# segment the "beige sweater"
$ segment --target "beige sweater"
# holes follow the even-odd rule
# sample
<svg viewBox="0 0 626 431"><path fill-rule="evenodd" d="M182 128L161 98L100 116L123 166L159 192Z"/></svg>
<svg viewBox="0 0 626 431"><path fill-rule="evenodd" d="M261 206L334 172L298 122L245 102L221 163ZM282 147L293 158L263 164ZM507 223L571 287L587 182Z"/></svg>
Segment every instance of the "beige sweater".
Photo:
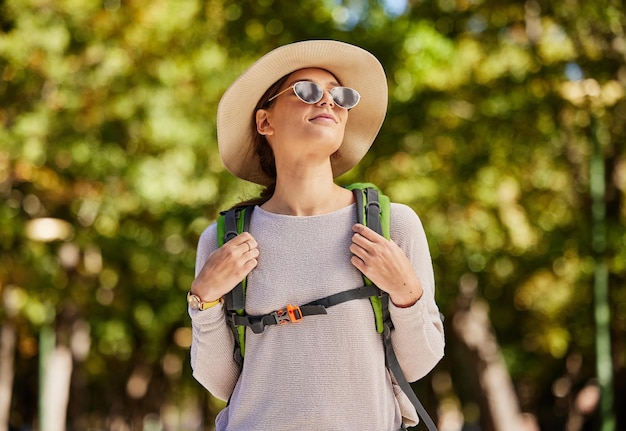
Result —
<svg viewBox="0 0 626 431"><path fill-rule="evenodd" d="M217 431L284 430L397 430L403 421L409 425L416 420L415 409L392 381L386 369L381 335L376 332L373 312L368 299L351 301L328 308L328 315L307 316L301 322L267 327L261 335L247 330L244 366L241 371L233 358L233 335L226 323L221 305L202 311L189 310L192 321L193 334L191 361L194 376L213 396L231 403L217 415L216 426ZM270 313L288 304L299 305L363 285L361 275L350 262L351 227L356 221L356 210L354 205L329 214L305 217L278 215L256 208L252 217L250 231L257 241L260 253L257 266L249 275L246 302L246 312L255 316ZM411 308L398 308L390 304L391 317L395 327L392 340L399 361L408 380L414 381L426 375L444 355L444 333L434 295L433 269L425 234L419 218L407 205L391 204L391 237L407 254L424 289L423 297ZM196 276L210 253L217 248L216 224L211 224L201 236L198 246Z"/></svg>

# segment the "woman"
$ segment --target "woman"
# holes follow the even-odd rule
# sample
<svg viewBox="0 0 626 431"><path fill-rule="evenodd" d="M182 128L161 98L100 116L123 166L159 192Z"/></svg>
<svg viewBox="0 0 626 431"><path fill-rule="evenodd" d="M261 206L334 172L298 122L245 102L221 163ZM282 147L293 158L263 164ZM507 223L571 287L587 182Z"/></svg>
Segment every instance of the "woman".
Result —
<svg viewBox="0 0 626 431"><path fill-rule="evenodd" d="M216 397L230 403L216 418L216 430L266 430L283 429L358 430L394 431L418 421L415 409L387 372L381 336L373 323L372 308L368 300L353 300L329 308L326 315L308 316L297 323L267 327L261 334L247 332L243 368L234 356L234 338L225 317L221 299L247 275L246 313L259 316L292 304L302 304L363 285L361 272L389 295L393 345L404 374L410 382L425 376L443 356L444 338L443 327L435 301L432 265L424 232L418 216L406 205L391 204L391 242L357 222L353 193L335 184L334 178L352 168L366 153L382 125L387 105L386 77L378 59L360 48L336 41L306 41L283 46L265 55L237 79L223 96L218 109L218 144L224 165L237 177L267 186L252 214L250 229L218 248L216 224L207 227L198 244L196 276L189 294L193 334L191 360L194 376Z"/></svg>

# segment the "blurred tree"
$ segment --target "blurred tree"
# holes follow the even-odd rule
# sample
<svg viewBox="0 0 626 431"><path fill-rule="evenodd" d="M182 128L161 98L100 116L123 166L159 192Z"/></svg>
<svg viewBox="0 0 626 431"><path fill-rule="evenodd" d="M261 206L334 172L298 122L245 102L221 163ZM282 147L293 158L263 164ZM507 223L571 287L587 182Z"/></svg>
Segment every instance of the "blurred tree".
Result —
<svg viewBox="0 0 626 431"><path fill-rule="evenodd" d="M384 64L390 81L390 110L379 139L364 162L340 180L346 183L359 178L375 182L394 199L412 205L422 217L431 243L442 309L451 323L462 280L475 279L478 297L489 303L489 315L523 411L535 417L544 430L591 422L594 410L595 336L591 306L595 254L591 242L590 160L594 139L600 143L606 169L606 261L609 279L610 319L616 406L624 403L626 304L626 244L624 194L626 190L625 128L626 44L624 7L616 0L554 3L542 2L356 0L290 1L161 0L151 1L0 0L0 289L2 293L2 356L16 357L8 423L15 428L31 428L42 414L35 408L45 380L45 364L55 350L72 352L67 419L69 429L132 427L136 429L159 422L170 429L208 429L220 406L190 377L187 354L190 338L184 295L192 281L197 237L222 209L257 190L232 178L221 165L215 141L215 113L220 96L233 79L263 52L290 41L326 37L355 43L373 52ZM442 423L478 423L487 430L492 422L462 343L449 328L448 355L420 390ZM624 413L619 412L617 429L626 429ZM0 375L10 366L2 360Z"/></svg>
<svg viewBox="0 0 626 431"><path fill-rule="evenodd" d="M614 370L624 375L624 300L616 287L623 284L623 244L624 236L623 176L624 108L624 12L616 2L600 2L575 8L572 3L562 7L531 1L520 3L418 2L395 25L404 30L404 40L397 44L386 67L391 73L392 96L396 96L378 145L386 148L373 155L366 174L398 200L412 203L425 220L438 270L441 302L448 305L455 295L445 289L460 283L466 273L476 275L481 295L492 304L491 315L524 410L533 412L548 430L562 425L576 392L595 376L594 325L592 312L594 255L591 245L591 211L589 189L589 168L594 136L601 140L607 171L607 225L609 241L607 252L612 287L610 293ZM461 400L452 402L466 407L480 398L464 392L460 384ZM454 382L465 380L460 362L450 364ZM455 360L455 344L449 347L447 360Z"/></svg>

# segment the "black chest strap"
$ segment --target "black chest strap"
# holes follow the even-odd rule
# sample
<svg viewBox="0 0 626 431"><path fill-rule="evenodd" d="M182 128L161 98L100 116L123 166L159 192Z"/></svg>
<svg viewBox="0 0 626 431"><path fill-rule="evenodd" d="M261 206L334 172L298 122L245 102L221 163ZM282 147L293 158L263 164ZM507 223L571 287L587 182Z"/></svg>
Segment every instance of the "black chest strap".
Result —
<svg viewBox="0 0 626 431"><path fill-rule="evenodd" d="M370 286L366 285L361 287L337 293L315 301L299 306L287 305L286 307L264 315L241 315L235 312L231 312L227 314L227 318L230 323L236 326L245 326L250 327L253 332L257 334L263 332L266 326L298 322L305 316L327 314L327 308L352 300L368 298L379 293L377 286Z"/></svg>

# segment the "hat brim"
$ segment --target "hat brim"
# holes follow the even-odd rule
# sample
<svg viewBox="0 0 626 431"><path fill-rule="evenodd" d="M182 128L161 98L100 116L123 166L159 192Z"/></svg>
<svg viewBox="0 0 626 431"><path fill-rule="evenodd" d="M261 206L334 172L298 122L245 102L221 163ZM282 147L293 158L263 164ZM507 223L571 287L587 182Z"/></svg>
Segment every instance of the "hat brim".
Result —
<svg viewBox="0 0 626 431"><path fill-rule="evenodd" d="M367 153L380 129L387 111L388 90L384 69L378 60L369 52L351 44L328 40L310 40L286 45L275 49L259 59L238 78L225 92L218 105L217 122L218 148L225 167L234 175L245 180L264 185L270 184L274 179L269 178L261 169L259 159L253 147L255 131L251 127L254 108L267 89L282 77L300 69L313 67L327 69L344 85L355 89L362 95L359 104L350 111L343 142L335 156L331 160L334 178L341 175L355 166Z"/></svg>

